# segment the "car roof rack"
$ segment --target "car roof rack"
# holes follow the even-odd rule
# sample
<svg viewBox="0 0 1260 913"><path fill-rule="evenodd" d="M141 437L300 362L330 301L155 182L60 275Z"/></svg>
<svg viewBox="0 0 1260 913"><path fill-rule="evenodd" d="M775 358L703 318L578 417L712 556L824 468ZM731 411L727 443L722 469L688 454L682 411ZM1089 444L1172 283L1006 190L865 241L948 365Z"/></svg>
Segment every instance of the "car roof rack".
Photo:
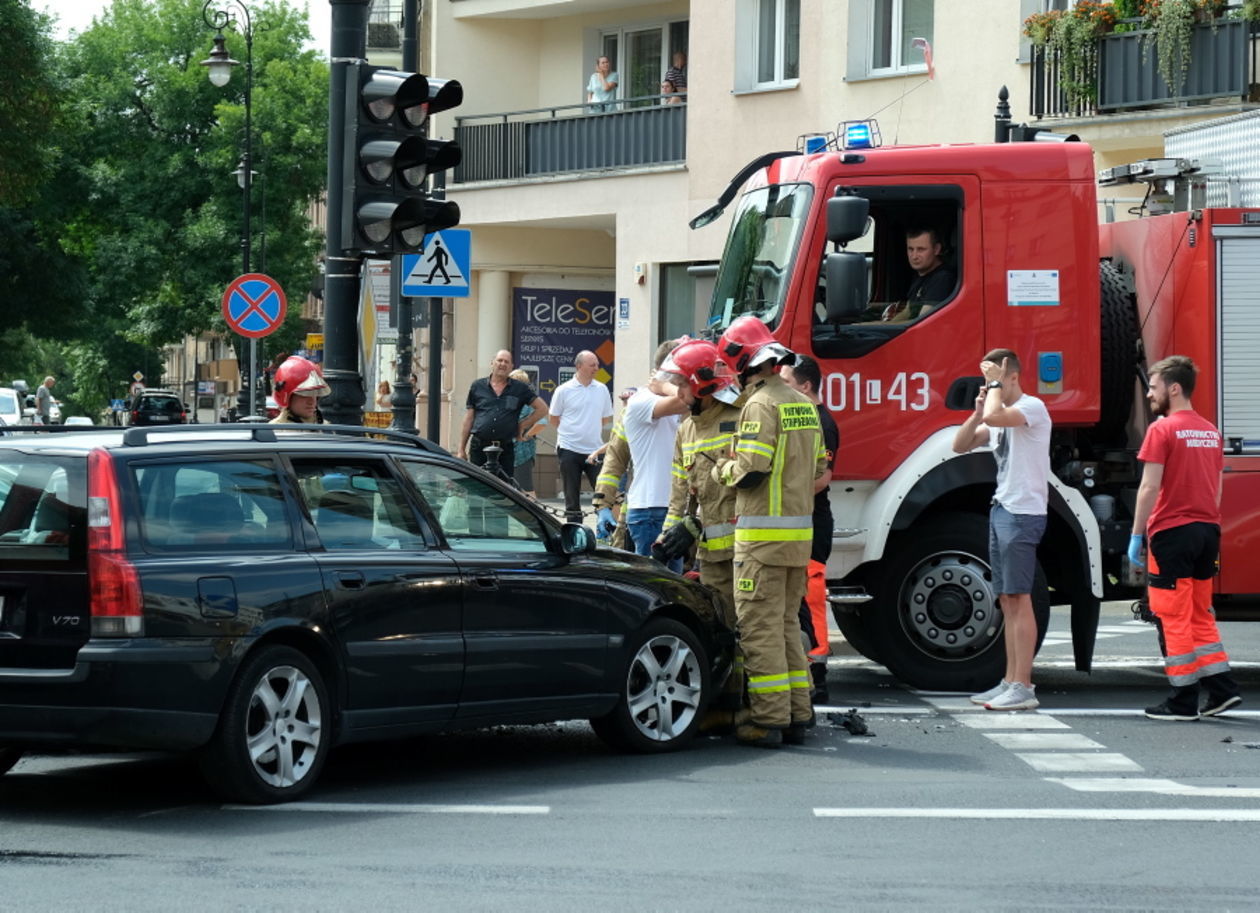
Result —
<svg viewBox="0 0 1260 913"><path fill-rule="evenodd" d="M365 438L405 444L428 452L446 455L447 451L439 445L417 435L386 428L373 428L356 425L290 423L279 424L244 422L239 423L207 423L127 427L123 433L123 446L148 446L150 433L171 434L196 434L211 431L225 431L248 432L251 440L267 443L276 443L279 439L277 432L288 434L307 434Z"/></svg>

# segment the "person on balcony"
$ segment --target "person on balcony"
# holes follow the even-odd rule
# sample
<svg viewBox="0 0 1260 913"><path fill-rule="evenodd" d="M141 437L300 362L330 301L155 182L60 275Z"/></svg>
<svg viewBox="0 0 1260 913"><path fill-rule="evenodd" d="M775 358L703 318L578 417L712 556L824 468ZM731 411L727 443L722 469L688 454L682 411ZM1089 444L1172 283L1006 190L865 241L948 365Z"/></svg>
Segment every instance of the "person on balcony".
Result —
<svg viewBox="0 0 1260 913"><path fill-rule="evenodd" d="M618 74L611 70L611 64L608 56L600 56L597 60L595 72L589 78L587 88L587 100L592 113L598 113L611 111L615 109L614 103L619 80Z"/></svg>
<svg viewBox="0 0 1260 913"><path fill-rule="evenodd" d="M686 71L687 61L686 54L682 51L675 51L672 56L672 65L665 73L663 79L672 83L677 93L684 96L687 92L687 75Z"/></svg>
<svg viewBox="0 0 1260 913"><path fill-rule="evenodd" d="M668 105L681 104L684 100L683 96L678 93L674 84L668 80L663 80L660 87L661 101L661 105Z"/></svg>

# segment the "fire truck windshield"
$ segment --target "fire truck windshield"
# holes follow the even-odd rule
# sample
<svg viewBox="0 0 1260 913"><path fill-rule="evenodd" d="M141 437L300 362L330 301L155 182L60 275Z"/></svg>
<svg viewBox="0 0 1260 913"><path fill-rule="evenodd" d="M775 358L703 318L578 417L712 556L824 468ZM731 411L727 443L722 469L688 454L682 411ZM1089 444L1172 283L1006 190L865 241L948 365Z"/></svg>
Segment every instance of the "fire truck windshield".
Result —
<svg viewBox="0 0 1260 913"><path fill-rule="evenodd" d="M783 309L794 258L797 252L812 197L812 187L808 184L779 184L755 189L743 196L736 212L718 273L708 323L710 331L721 332L736 318L746 315L756 316L773 328Z"/></svg>

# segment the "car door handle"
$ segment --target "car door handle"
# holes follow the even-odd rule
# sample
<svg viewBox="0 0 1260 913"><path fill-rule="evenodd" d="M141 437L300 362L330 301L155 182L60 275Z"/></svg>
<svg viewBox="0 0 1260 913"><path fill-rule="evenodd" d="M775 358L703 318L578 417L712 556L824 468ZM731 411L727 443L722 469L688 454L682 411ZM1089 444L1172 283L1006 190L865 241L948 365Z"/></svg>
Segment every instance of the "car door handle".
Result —
<svg viewBox="0 0 1260 913"><path fill-rule="evenodd" d="M364 588L365 582L364 576L361 572L353 571L338 571L335 576L340 586L346 589L358 590Z"/></svg>
<svg viewBox="0 0 1260 913"><path fill-rule="evenodd" d="M487 590L497 590L497 576L492 573L481 573L466 576L468 583L478 589Z"/></svg>

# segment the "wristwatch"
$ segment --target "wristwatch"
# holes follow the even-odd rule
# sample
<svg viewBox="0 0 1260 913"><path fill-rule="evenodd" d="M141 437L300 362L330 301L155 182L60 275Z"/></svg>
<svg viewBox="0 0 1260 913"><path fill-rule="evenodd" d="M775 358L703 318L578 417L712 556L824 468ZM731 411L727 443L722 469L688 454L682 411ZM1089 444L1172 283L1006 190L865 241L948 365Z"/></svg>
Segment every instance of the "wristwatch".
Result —
<svg viewBox="0 0 1260 913"><path fill-rule="evenodd" d="M1002 389L1003 385L1002 381L995 380L988 382L985 386L985 390L996 389Z"/></svg>

